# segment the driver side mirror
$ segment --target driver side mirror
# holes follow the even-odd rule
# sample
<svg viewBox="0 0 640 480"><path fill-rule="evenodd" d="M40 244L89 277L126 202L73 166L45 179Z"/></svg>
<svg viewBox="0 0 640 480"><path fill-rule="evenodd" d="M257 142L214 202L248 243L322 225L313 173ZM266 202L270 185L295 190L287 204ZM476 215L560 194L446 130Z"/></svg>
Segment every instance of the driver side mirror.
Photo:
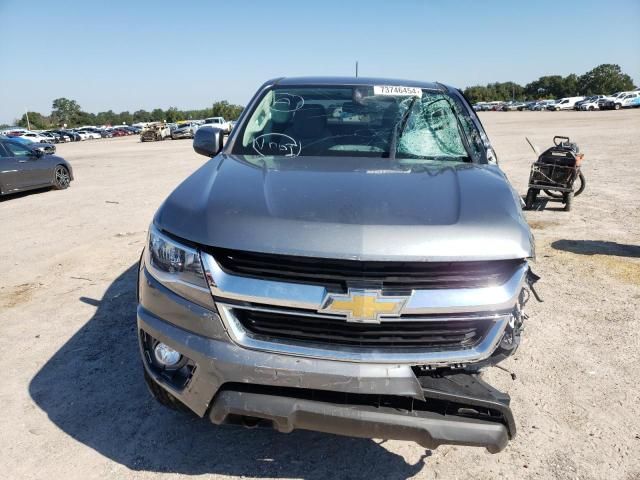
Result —
<svg viewBox="0 0 640 480"><path fill-rule="evenodd" d="M195 132L193 143L193 147L196 153L209 157L213 157L221 151L223 146L224 133L221 129L213 127L202 126Z"/></svg>
<svg viewBox="0 0 640 480"><path fill-rule="evenodd" d="M45 152L41 150L35 149L32 150L33 155L37 158L40 158L45 155L44 154Z"/></svg>

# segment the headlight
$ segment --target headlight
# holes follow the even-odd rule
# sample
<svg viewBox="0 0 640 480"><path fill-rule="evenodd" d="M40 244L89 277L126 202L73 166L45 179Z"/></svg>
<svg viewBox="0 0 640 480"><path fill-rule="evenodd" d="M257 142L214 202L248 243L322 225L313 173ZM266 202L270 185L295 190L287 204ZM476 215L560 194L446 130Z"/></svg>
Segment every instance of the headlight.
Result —
<svg viewBox="0 0 640 480"><path fill-rule="evenodd" d="M149 231L147 244L144 255L146 268L152 276L170 290L209 309L216 309L204 272L198 251L179 243L158 231L152 224Z"/></svg>

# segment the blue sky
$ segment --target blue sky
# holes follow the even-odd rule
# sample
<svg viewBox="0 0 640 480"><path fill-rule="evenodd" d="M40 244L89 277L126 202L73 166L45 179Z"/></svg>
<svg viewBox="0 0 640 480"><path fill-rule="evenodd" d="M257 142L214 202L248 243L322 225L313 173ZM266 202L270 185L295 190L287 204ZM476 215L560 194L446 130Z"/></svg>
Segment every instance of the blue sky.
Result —
<svg viewBox="0 0 640 480"><path fill-rule="evenodd" d="M0 42L3 61L0 70L0 123L10 123L26 109L49 114L52 100L62 96L77 100L85 111L152 109L156 107L201 108L223 99L244 105L262 81L274 77L312 74L323 75L353 75L355 59L359 60L361 75L438 81L461 87L489 82L512 80L524 84L546 74L582 73L601 63L617 63L640 85L640 0L578 1L469 1L303 1L95 1L81 2L0 0Z"/></svg>

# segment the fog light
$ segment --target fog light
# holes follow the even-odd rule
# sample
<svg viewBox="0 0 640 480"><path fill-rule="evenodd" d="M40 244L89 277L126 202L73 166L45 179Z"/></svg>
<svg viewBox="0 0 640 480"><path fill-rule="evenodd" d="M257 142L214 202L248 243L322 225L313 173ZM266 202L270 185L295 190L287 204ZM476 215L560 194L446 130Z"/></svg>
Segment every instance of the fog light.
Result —
<svg viewBox="0 0 640 480"><path fill-rule="evenodd" d="M170 367L175 366L179 362L181 358L181 354L167 345L160 342L155 346L154 351L154 355L156 360L162 365L166 367Z"/></svg>

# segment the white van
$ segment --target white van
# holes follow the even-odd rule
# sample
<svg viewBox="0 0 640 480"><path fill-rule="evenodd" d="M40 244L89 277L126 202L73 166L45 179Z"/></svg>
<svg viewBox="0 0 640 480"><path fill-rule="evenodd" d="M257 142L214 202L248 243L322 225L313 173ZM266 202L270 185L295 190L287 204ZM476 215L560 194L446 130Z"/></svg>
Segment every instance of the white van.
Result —
<svg viewBox="0 0 640 480"><path fill-rule="evenodd" d="M559 100L555 103L548 106L548 110L554 111L561 110L572 110L577 102L585 99L585 96L578 96L576 97L569 97L563 98Z"/></svg>

